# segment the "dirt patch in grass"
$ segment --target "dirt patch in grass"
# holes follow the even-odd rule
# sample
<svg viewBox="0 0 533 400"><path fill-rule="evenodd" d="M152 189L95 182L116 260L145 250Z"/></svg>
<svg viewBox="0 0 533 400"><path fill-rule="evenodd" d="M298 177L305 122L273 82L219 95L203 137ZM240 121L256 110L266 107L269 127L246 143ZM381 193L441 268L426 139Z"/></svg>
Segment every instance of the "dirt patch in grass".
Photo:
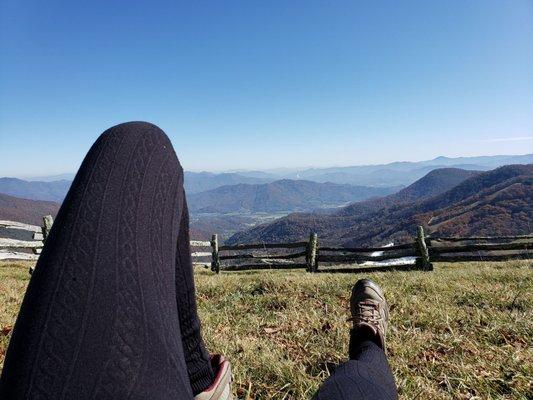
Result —
<svg viewBox="0 0 533 400"><path fill-rule="evenodd" d="M391 307L391 321L388 339L390 360L402 399L533 399L533 312L533 273L531 261L514 261L497 263L436 264L434 272L401 272L368 274L382 285ZM346 359L348 343L348 315L350 288L361 275L341 274L309 274L302 272L270 271L214 274L203 269L196 269L196 284L204 336L210 351L224 354L232 361L235 378L234 392L242 399L308 399L337 364ZM0 263L0 366L10 336L9 328L14 322L28 279L28 263L5 263Z"/></svg>

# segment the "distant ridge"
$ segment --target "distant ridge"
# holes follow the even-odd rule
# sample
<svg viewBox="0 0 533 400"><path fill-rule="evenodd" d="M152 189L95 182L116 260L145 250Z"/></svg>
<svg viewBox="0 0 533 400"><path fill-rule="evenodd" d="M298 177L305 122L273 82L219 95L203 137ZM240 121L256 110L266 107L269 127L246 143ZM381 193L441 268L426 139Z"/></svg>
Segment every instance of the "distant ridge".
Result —
<svg viewBox="0 0 533 400"><path fill-rule="evenodd" d="M528 165L509 165L476 175L445 192L436 196L381 213L372 216L377 223L383 223L383 229L375 229L365 233L354 230L344 232L350 239L345 241L345 245L352 245L361 241L367 241L375 243L390 239L398 241L404 241L414 234L414 227L421 225L427 226L429 232L435 235L456 236L497 236L526 234L531 232L533 219L533 209L531 201L533 197L533 164Z"/></svg>
<svg viewBox="0 0 533 400"><path fill-rule="evenodd" d="M385 244L389 241L401 242L407 240L412 236L417 225L425 225L433 234L462 235L488 234L492 235L509 234L521 234L530 232L533 215L532 198L533 164L504 166L491 171L481 173L473 172L469 178L469 173L447 169L434 172L395 195L375 200L352 204L333 215L303 214L292 214L268 224L261 225L232 236L227 243L288 241L304 239L310 232L317 232L322 242L349 245L362 245ZM433 195L428 197L420 190L421 186L433 191ZM461 183L456 184L459 179L463 179ZM432 181L436 185L427 185Z"/></svg>
<svg viewBox="0 0 533 400"><path fill-rule="evenodd" d="M68 180L52 181L53 182L38 181L27 181L15 178L2 177L4 178L0 178L0 193L22 198L33 200L42 200L47 201L62 202L72 182Z"/></svg>
<svg viewBox="0 0 533 400"><path fill-rule="evenodd" d="M188 195L188 202L192 213L232 213L285 212L310 210L327 207L335 207L354 201L385 195L395 191L399 188L378 188L315 182L302 180L290 180L286 179L264 184L242 184L223 186L209 191Z"/></svg>
<svg viewBox="0 0 533 400"><path fill-rule="evenodd" d="M457 168L471 170L487 171L503 165L518 164L528 164L533 163L533 154L507 155L464 157L455 158L440 156L430 160L415 162L403 161L384 164L323 168L313 168L298 170L284 176L289 179L297 176L302 179L306 179L318 182L324 182L345 183L369 186L382 186L409 185L433 170L443 168Z"/></svg>
<svg viewBox="0 0 533 400"><path fill-rule="evenodd" d="M264 171L239 171L222 173L200 172L185 171L185 188L187 195L211 190L223 186L241 184L264 184L284 179L299 180L304 180L322 183L348 184L358 186L383 187L396 187L409 185L433 170L444 168L457 168L465 170L473 170L484 171L508 164L526 164L533 163L533 153L523 155L508 155L452 158L440 156L430 160L415 162L395 162L387 164L349 166L345 167L313 168L296 169L292 168L281 168ZM53 176L46 176L25 180L14 178L0 178L0 193L10 194L14 196L38 200L62 201L69 187L73 174L64 174Z"/></svg>
<svg viewBox="0 0 533 400"><path fill-rule="evenodd" d="M432 197L452 188L470 177L478 175L480 171L465 170L456 168L442 168L431 171L427 174L407 187L395 193L380 199L374 199L370 202L359 202L345 207L338 212L338 215L355 215L363 210L367 211L371 209L376 210L383 207L407 203Z"/></svg>
<svg viewBox="0 0 533 400"><path fill-rule="evenodd" d="M241 183L250 184L256 184L270 182L271 180L260 177L248 176L236 173L217 173L219 174L208 172L193 172L185 171L185 180L184 185L187 194L191 194L205 191L228 185L243 184Z"/></svg>
<svg viewBox="0 0 533 400"><path fill-rule="evenodd" d="M19 198L3 194L0 194L0 220L8 220L26 223L41 226L42 224L42 219L44 215L53 215L55 218L60 206L58 203L46 201L38 201Z"/></svg>
<svg viewBox="0 0 533 400"><path fill-rule="evenodd" d="M64 174L53 175L43 176L24 178L24 180L32 182L48 182L59 181L64 180L71 181L74 179L75 175L74 173L62 173Z"/></svg>

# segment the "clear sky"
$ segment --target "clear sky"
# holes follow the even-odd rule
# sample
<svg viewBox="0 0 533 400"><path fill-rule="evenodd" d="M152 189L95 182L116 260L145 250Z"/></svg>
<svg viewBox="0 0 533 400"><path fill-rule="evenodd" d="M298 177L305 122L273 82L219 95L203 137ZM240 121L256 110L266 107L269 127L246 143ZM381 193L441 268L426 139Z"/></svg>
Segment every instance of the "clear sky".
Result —
<svg viewBox="0 0 533 400"><path fill-rule="evenodd" d="M186 1L82 1L0 0L0 176L29 176L74 172L97 135L111 125L130 120L146 120L161 126L171 138L186 170L258 169L288 167L350 165L426 159L441 156L533 153L533 0L426 1Z"/></svg>

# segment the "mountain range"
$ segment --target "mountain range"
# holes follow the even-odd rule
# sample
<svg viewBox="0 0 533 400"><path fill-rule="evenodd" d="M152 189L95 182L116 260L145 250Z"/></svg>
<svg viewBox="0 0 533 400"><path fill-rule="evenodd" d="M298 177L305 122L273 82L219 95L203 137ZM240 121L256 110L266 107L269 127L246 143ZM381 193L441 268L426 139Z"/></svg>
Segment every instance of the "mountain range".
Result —
<svg viewBox="0 0 533 400"><path fill-rule="evenodd" d="M4 177L0 179L0 193L7 194L16 197L33 200L40 200L58 202L62 202L71 184L71 180L45 181L28 181L15 178Z"/></svg>
<svg viewBox="0 0 533 400"><path fill-rule="evenodd" d="M208 191L223 186L241 184L263 184L285 179L298 180L305 180L322 183L350 184L358 186L387 187L407 186L424 176L432 170L450 167L463 169L484 171L493 169L499 166L513 164L528 164L533 163L533 153L523 155L505 155L451 158L442 156L430 160L415 162L396 162L385 164L322 168L309 168L299 169L281 168L263 171L252 171L242 170L220 173L186 171L184 184L187 194L192 194ZM60 201L64 198L74 174L63 174L52 176L44 176L24 180L12 178L0 178L0 193L31 199Z"/></svg>
<svg viewBox="0 0 533 400"><path fill-rule="evenodd" d="M338 215L356 215L360 213L400 204L406 204L429 198L444 192L450 189L469 178L478 175L481 171L464 170L457 168L442 168L431 171L427 174L407 187L391 195L373 200L369 202L356 202L343 208L337 212Z"/></svg>
<svg viewBox="0 0 533 400"><path fill-rule="evenodd" d="M40 180L25 180L16 178L6 177L0 178L0 193L8 194L17 197L29 199L62 202L74 178L74 174L64 174L55 176L46 176L38 178ZM222 173L218 174L207 172L202 172L198 173L185 171L185 191L189 194L210 190L225 185L230 185L243 183L250 184L256 184L269 182L272 180L244 176L234 173ZM53 178L62 178L56 180Z"/></svg>
<svg viewBox="0 0 533 400"><path fill-rule="evenodd" d="M306 179L318 182L326 182L343 183L367 186L383 186L408 185L421 178L433 170L443 168L455 168L484 171L493 169L503 165L518 164L528 164L533 163L533 153L524 155L514 155L467 157L450 158L441 156L431 160L415 162L395 162L387 164L324 168L313 168L291 172L282 177L292 179Z"/></svg>
<svg viewBox="0 0 533 400"><path fill-rule="evenodd" d="M398 190L400 188L383 188L367 187L329 183L320 183L303 180L290 180L286 179L263 184L240 184L223 186L204 192L189 194L188 199L189 208L192 213L211 213L215 214L234 213L265 213L303 211L322 208L337 207L355 201L386 195Z"/></svg>
<svg viewBox="0 0 533 400"><path fill-rule="evenodd" d="M59 209L60 205L57 203L46 201L38 201L18 198L0 193L0 220L5 220L21 222L41 226L42 224L42 219L44 215L52 215L55 217Z"/></svg>
<svg viewBox="0 0 533 400"><path fill-rule="evenodd" d="M352 204L331 215L322 215L314 213L296 213L267 224L260 225L234 235L226 242L230 244L257 242L298 241L307 238L310 232L317 232L322 243L348 246L353 245L371 245L410 240L414 234L417 225L424 225L431 234L456 235L499 235L522 234L531 232L531 222L533 218L533 164L504 166L487 172L468 171L456 169L435 170L411 185L395 194L382 198Z"/></svg>
<svg viewBox="0 0 533 400"><path fill-rule="evenodd" d="M241 184L258 184L270 182L273 180L271 179L243 175L236 173L223 173L201 172L195 172L185 171L184 182L185 189L187 194L192 194L211 190L223 186Z"/></svg>
<svg viewBox="0 0 533 400"><path fill-rule="evenodd" d="M406 236L398 226L391 233L374 233L375 227L367 228L365 224L392 226L391 218L410 218L415 214L432 222L428 226L443 231L453 231L453 225L463 220L455 216L452 224L446 217L458 213L462 204L468 204L467 199L458 200L454 210L452 204L422 212L422 203L451 189L465 180L469 180L502 163L514 162L533 163L533 154L518 156L499 156L452 158L442 157L422 162L401 162L379 165L327 168L291 169L287 168L263 171L236 171L225 173L185 172L185 183L191 214L192 236L206 238L215 231L225 238L232 235L231 241L283 239L306 236L311 229L326 232L329 238L346 243L353 239L361 243L374 242L387 238ZM41 177L37 182L13 178L0 178L0 193L12 196L0 203L0 211L20 221L40 223L42 215L53 212L64 197L71 183L69 179L53 180L72 177L68 175ZM529 186L521 182L501 192L513 198L518 208L527 209L532 200L528 197L525 206L519 197L520 193L530 196ZM502 210L511 205L511 200L503 203L493 196L491 201L498 202L497 213L503 219ZM506 219L501 226L496 226L498 231L512 230L519 226ZM312 211L312 214L292 214L285 218L274 220L294 211L305 212ZM394 194L397 189L386 185L397 185L402 183L408 186ZM530 219L530 212L523 214L513 213L513 217ZM51 201L55 203L28 203L23 199ZM358 228L368 231L367 235L351 233ZM475 210L463 216L482 217ZM481 224L471 223L478 230L482 229ZM415 210L410 213L404 210L410 207ZM369 186L352 184L366 182ZM254 229L249 229L259 224L264 224ZM373 216L366 220L362 216Z"/></svg>

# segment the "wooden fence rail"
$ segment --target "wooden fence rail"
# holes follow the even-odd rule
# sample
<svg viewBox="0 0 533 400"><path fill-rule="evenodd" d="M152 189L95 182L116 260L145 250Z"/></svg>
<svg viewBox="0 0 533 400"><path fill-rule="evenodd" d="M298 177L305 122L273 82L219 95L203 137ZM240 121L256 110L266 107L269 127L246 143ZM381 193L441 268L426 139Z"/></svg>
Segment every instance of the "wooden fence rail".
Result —
<svg viewBox="0 0 533 400"><path fill-rule="evenodd" d="M419 226L416 235L411 243L377 247L345 247L319 246L317 234L312 234L307 242L263 244L255 243L213 247L211 269L217 273L221 271L238 271L254 269L305 269L310 272L367 272L391 270L418 270L431 271L433 267L432 262L441 261L451 262L464 261L495 261L515 259L530 259L533 235L490 237L440 237L426 236L423 227ZM281 250L300 248L305 250L293 253L280 253ZM262 262L238 264L249 259ZM219 242L215 234L211 244ZM264 253L268 250L276 254ZM484 243L471 243L479 240Z"/></svg>
<svg viewBox="0 0 533 400"><path fill-rule="evenodd" d="M26 231L32 233L32 241L7 238L0 238L0 260L5 259L36 260L41 250L45 236L49 233L48 226L51 216L43 217L43 227L18 222L10 221L0 220L0 228L18 231ZM18 250L25 249L32 250L32 253L25 253ZM45 223L45 217L46 219L46 226Z"/></svg>
<svg viewBox="0 0 533 400"><path fill-rule="evenodd" d="M497 261L513 259L531 259L531 249L533 245L533 235L489 237L485 236L471 237L454 237L426 236L423 227L419 226L416 235L410 243L378 247L344 247L320 246L317 234L311 234L308 241L284 243L262 243L231 245L219 245L218 235L214 234L210 241L190 241L191 248L203 248L203 252L194 250L191 254L194 259L203 258L198 264L211 264L211 270L217 273L221 271L233 271L275 269L304 269L310 272L368 272L390 270L422 270L429 271L433 269L432 262L487 261ZM50 231L53 221L51 216L44 216L42 227L10 221L0 221L0 228L31 231L33 240L24 240L0 238L0 259L15 259L36 260ZM21 249L31 250L32 253L17 251Z"/></svg>
<svg viewBox="0 0 533 400"><path fill-rule="evenodd" d="M222 265L222 261L229 260L244 261L242 260L258 259L264 262L260 263L232 265L224 265L222 269L226 271L261 269L271 269L274 264L277 269L292 269L305 268L309 269L312 261L308 242L281 243L226 245L218 246L218 235L212 235L211 243L212 249L212 258L211 267L212 271L219 273ZM266 254L260 255L252 253L234 253L245 250L264 250L297 249L300 248L304 249L304 251L286 254ZM272 260L285 261L292 261L299 258L306 258L306 262L271 263ZM225 254L221 255L220 252L233 252L233 254Z"/></svg>

